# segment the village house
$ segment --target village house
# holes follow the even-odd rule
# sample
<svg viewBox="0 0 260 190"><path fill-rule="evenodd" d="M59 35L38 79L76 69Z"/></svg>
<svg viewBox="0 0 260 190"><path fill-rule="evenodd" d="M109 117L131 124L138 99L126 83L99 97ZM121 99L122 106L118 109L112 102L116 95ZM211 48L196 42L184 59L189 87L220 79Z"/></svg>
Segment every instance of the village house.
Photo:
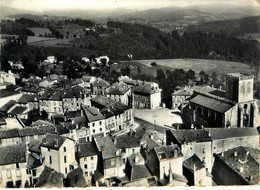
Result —
<svg viewBox="0 0 260 190"><path fill-rule="evenodd" d="M89 128L91 139L92 137L93 136L99 135L103 136L106 136L105 119L105 118L99 111L99 110L93 107L82 106L82 116L85 116L87 124L88 129Z"/></svg>
<svg viewBox="0 0 260 190"><path fill-rule="evenodd" d="M106 88L110 86L110 84L106 81L102 79L98 78L92 83L91 84L91 91L93 95L102 95L104 96L106 92Z"/></svg>
<svg viewBox="0 0 260 190"><path fill-rule="evenodd" d="M175 91L171 94L172 96L172 109L175 109L180 107L181 105L181 109L182 108L189 103L188 99L193 95L193 91L192 89L188 87L183 87L185 88L179 89Z"/></svg>
<svg viewBox="0 0 260 190"><path fill-rule="evenodd" d="M44 165L49 167L53 169L58 172L62 173L65 176L76 167L75 153L75 149L74 142L73 140L65 137L52 134L46 134L46 135L42 140L40 144L41 152L43 158L45 158L44 163Z"/></svg>
<svg viewBox="0 0 260 190"><path fill-rule="evenodd" d="M63 92L59 90L52 90L46 89L44 93L39 97L39 102L40 114L42 111L46 111L48 113L49 117L53 115L61 114L65 113L63 111L62 98Z"/></svg>
<svg viewBox="0 0 260 190"><path fill-rule="evenodd" d="M206 169L209 172L211 172L212 166L212 162L211 143L211 139L209 136L208 132L204 130L167 130L166 133L166 144L168 145L175 144L179 146L184 157L184 159L186 159L194 155L195 153L199 158L199 159L205 163Z"/></svg>
<svg viewBox="0 0 260 190"><path fill-rule="evenodd" d="M97 96L91 99L91 105L96 108L100 109L101 114L105 117L105 124L107 132L118 131L130 126L132 126L134 121L133 116L133 111L131 107L119 102L117 102L109 98L101 96Z"/></svg>
<svg viewBox="0 0 260 190"><path fill-rule="evenodd" d="M66 112L67 111L75 111L80 110L82 105L90 105L90 92L88 92L84 91L84 89L80 87L74 87L73 89L69 89L65 90L65 91L62 97L63 110Z"/></svg>
<svg viewBox="0 0 260 190"><path fill-rule="evenodd" d="M183 161L183 173L186 178L188 181L188 185L191 186L211 186L212 184L212 177L211 175L206 169L205 163L199 159L199 158L195 153L194 155L187 159Z"/></svg>
<svg viewBox="0 0 260 190"><path fill-rule="evenodd" d="M10 109L7 113L9 117L16 117L18 119L28 119L28 115L29 109L28 107L20 106L16 105L16 106Z"/></svg>
<svg viewBox="0 0 260 190"><path fill-rule="evenodd" d="M4 84L4 83L16 85L16 82L14 74L10 71L7 72L9 73L3 72L5 71L0 71L0 84Z"/></svg>
<svg viewBox="0 0 260 190"><path fill-rule="evenodd" d="M22 95L23 94L19 91L12 89L7 88L5 89L1 89L0 92L0 107L4 106L6 104L10 101L13 100L13 101L17 101Z"/></svg>
<svg viewBox="0 0 260 190"><path fill-rule="evenodd" d="M190 105L193 112L193 121L195 122L200 119L202 119L206 122L208 127L213 127L215 128L220 127L224 128L249 127L255 127L259 126L260 122L260 114L258 109L260 104L259 100L253 98L253 91L254 77L245 75L238 73L231 73L226 76L226 91L215 89L208 91L204 93L194 93L194 97L190 101Z"/></svg>
<svg viewBox="0 0 260 190"><path fill-rule="evenodd" d="M214 154L215 159L213 168L212 173L214 182L218 185L254 185L259 184L259 164L254 157L251 156L250 152L243 147L240 146L223 152L218 154Z"/></svg>
<svg viewBox="0 0 260 190"><path fill-rule="evenodd" d="M109 136L105 136L107 137L100 137L94 138L94 142L96 147L98 151L98 155L99 159L98 160L98 168L97 168L102 174L105 178L118 177L120 177L124 176L123 169L121 166L121 155L120 151L116 149L115 145L111 137Z"/></svg>
<svg viewBox="0 0 260 190"><path fill-rule="evenodd" d="M170 176L171 178L173 173L176 175L182 176L183 174L182 163L184 159L180 149L177 145L170 145L168 146L162 146L153 148L148 154L146 163L147 167L151 173L152 175L157 176L159 180L162 185L165 185L170 182Z"/></svg>
<svg viewBox="0 0 260 190"><path fill-rule="evenodd" d="M3 147L0 147L0 187L4 188L9 187L9 188L16 187L18 188L27 186L25 184L29 185L29 176L27 175L26 162L26 145L24 144L19 144L15 145L11 145Z"/></svg>
<svg viewBox="0 0 260 190"><path fill-rule="evenodd" d="M153 176L150 173L145 164L144 158L142 157L140 153L135 153L127 158L125 170L126 175L129 181L130 182L124 182L124 187L145 187L149 187L153 185L150 181L154 182L155 180Z"/></svg>
<svg viewBox="0 0 260 190"><path fill-rule="evenodd" d="M83 75L81 79L84 81L84 88L89 89L90 91L91 87L91 83L93 83L96 79L96 77L91 76L87 75Z"/></svg>
<svg viewBox="0 0 260 190"><path fill-rule="evenodd" d="M23 94L18 100L16 104L18 105L27 107L30 110L28 111L32 110L36 110L39 109L38 97L37 95Z"/></svg>
<svg viewBox="0 0 260 190"><path fill-rule="evenodd" d="M118 82L120 83L116 83L106 89L106 96L118 102L128 105L133 102L132 101L131 98L132 100L131 88L123 82Z"/></svg>
<svg viewBox="0 0 260 190"><path fill-rule="evenodd" d="M151 109L156 108L161 106L161 91L162 91L156 83L150 83L144 82L134 87L134 106L137 108L149 108Z"/></svg>
<svg viewBox="0 0 260 190"><path fill-rule="evenodd" d="M97 169L98 158L98 154L97 151L92 142L87 142L89 143L81 143L77 144L77 153L78 159L79 164L88 183L91 183L92 175L93 177L94 173Z"/></svg>

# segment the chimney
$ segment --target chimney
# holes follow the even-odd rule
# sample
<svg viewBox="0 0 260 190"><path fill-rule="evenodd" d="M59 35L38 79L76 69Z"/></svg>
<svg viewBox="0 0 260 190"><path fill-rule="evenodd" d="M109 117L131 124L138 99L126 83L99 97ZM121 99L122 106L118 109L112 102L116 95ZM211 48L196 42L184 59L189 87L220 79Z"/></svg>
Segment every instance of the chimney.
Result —
<svg viewBox="0 0 260 190"><path fill-rule="evenodd" d="M149 135L150 139L152 139L153 141L154 137L153 133Z"/></svg>
<svg viewBox="0 0 260 190"><path fill-rule="evenodd" d="M222 152L221 154L222 158L224 156L224 152Z"/></svg>
<svg viewBox="0 0 260 190"><path fill-rule="evenodd" d="M113 143L116 144L117 142L116 137L113 138Z"/></svg>
<svg viewBox="0 0 260 190"><path fill-rule="evenodd" d="M243 172L244 168L243 170L243 167L239 167L239 172Z"/></svg>
<svg viewBox="0 0 260 190"><path fill-rule="evenodd" d="M234 154L235 158L237 155L237 151L235 151Z"/></svg>
<svg viewBox="0 0 260 190"><path fill-rule="evenodd" d="M178 156L178 150L176 148L174 151L174 158L177 158Z"/></svg>

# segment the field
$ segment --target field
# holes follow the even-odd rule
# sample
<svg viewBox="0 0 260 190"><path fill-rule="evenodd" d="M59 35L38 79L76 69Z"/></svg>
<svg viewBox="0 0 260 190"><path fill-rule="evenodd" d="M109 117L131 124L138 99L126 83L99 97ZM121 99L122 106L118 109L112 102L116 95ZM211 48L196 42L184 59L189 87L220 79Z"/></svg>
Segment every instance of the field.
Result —
<svg viewBox="0 0 260 190"><path fill-rule="evenodd" d="M57 31L65 37L68 38L74 38L75 36L77 37L84 36L85 31L85 27L75 24L68 24L66 25L62 25L62 27L58 28L56 28Z"/></svg>
<svg viewBox="0 0 260 190"><path fill-rule="evenodd" d="M48 36L51 35L51 31L47 28L37 27L33 27L29 28L26 28L30 30L34 33L35 36L40 36L40 35L44 36Z"/></svg>
<svg viewBox="0 0 260 190"><path fill-rule="evenodd" d="M39 38L39 41L36 41L31 44L32 45L42 47L40 46L49 47L54 46L58 47L57 46L61 47L68 46L72 46L72 44L70 42L71 39L63 39L49 38L41 38L43 39L46 39L44 40L40 40L41 39L40 37L37 38ZM29 38L28 39L29 41Z"/></svg>
<svg viewBox="0 0 260 190"><path fill-rule="evenodd" d="M28 44L32 45L33 44L42 42L47 41L56 40L56 38L41 37L33 36L28 36L27 43Z"/></svg>
<svg viewBox="0 0 260 190"><path fill-rule="evenodd" d="M143 75L144 73L149 74L155 76L156 70L157 69L159 68L172 70L173 69L182 69L186 71L190 69L192 69L197 73L203 70L204 71L209 74L213 72L215 72L219 75L225 74L233 72L239 72L247 74L254 74L254 68L250 68L250 66L243 63L218 60L193 59L166 59L164 60L135 60L131 61L121 62L121 64L125 65L129 65L135 68L138 63L143 66L141 70L142 70ZM151 62L156 62L158 66L150 66ZM132 71L131 72L131 74L135 74Z"/></svg>

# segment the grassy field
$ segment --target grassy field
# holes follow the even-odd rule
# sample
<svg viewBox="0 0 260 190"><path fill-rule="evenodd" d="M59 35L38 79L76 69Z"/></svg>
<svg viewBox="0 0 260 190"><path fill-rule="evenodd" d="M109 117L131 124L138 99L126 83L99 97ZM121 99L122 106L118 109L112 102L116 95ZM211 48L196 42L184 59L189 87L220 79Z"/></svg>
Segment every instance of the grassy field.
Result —
<svg viewBox="0 0 260 190"><path fill-rule="evenodd" d="M233 72L239 72L247 74L254 74L254 68L250 68L250 66L243 63L218 60L214 60L194 59L167 59L163 60L136 60L124 62L121 62L121 64L128 65L133 65L135 68L138 63L143 66L142 71L142 73L146 73L155 76L156 71L158 68L169 69L169 70L174 69L183 69L186 71L190 69L192 69L196 72L204 71L209 74L213 72L215 72L219 75L225 74ZM150 66L151 61L152 62L156 62L158 66Z"/></svg>
<svg viewBox="0 0 260 190"><path fill-rule="evenodd" d="M40 41L40 39L37 43L37 41L31 44L32 45L36 46L51 47L55 46L58 47L56 46L61 47L72 46L72 44L70 42L71 39L61 39L51 38L47 38L50 40L45 39L47 40L44 40Z"/></svg>
<svg viewBox="0 0 260 190"><path fill-rule="evenodd" d="M51 31L47 28L37 27L33 27L29 28L26 28L30 30L34 33L35 36L39 36L41 33L42 36L46 36L51 35Z"/></svg>
<svg viewBox="0 0 260 190"><path fill-rule="evenodd" d="M56 38L40 37L34 36L28 36L27 43L28 44L33 45L31 44L39 43L43 42L48 41L56 40Z"/></svg>

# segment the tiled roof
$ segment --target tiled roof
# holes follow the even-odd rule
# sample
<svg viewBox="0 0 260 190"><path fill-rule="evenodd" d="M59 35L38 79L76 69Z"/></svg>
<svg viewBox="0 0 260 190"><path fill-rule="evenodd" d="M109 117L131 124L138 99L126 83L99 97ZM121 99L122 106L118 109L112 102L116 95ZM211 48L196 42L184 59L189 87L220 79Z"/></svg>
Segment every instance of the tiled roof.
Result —
<svg viewBox="0 0 260 190"><path fill-rule="evenodd" d="M50 148L55 150L59 150L60 148L67 138L65 137L53 134L47 134L42 140L40 144L40 146Z"/></svg>
<svg viewBox="0 0 260 190"><path fill-rule="evenodd" d="M16 95L20 93L20 92L9 89L1 89L0 92L0 98L4 98L10 96Z"/></svg>
<svg viewBox="0 0 260 190"><path fill-rule="evenodd" d="M28 147L29 147L29 151L37 153L41 153L40 146L40 140L38 139L33 139L35 140L30 140Z"/></svg>
<svg viewBox="0 0 260 190"><path fill-rule="evenodd" d="M111 84L106 81L102 79L98 79L92 83L92 86L97 87L107 87Z"/></svg>
<svg viewBox="0 0 260 190"><path fill-rule="evenodd" d="M65 116L69 118L73 118L81 116L81 111L80 110L78 111L69 111L65 112Z"/></svg>
<svg viewBox="0 0 260 190"><path fill-rule="evenodd" d="M69 129L68 129L64 126L60 125L56 125L55 127L56 129L56 133L59 135L67 134L70 133Z"/></svg>
<svg viewBox="0 0 260 190"><path fill-rule="evenodd" d="M80 117L82 116L73 118L73 124L81 126L82 125L86 125L87 124L87 120L86 117Z"/></svg>
<svg viewBox="0 0 260 190"><path fill-rule="evenodd" d="M251 185L257 184L259 181L259 163L242 147L237 147L224 152L224 155L221 154L223 153L217 154L214 155L218 157L226 163L228 167L229 167L235 171L242 177ZM237 152L237 154L235 157L234 153ZM254 176L251 180L250 176Z"/></svg>
<svg viewBox="0 0 260 190"><path fill-rule="evenodd" d="M172 96L191 96L193 94L193 90L191 89L181 89L179 90L178 90L173 93L172 92Z"/></svg>
<svg viewBox="0 0 260 190"><path fill-rule="evenodd" d="M64 176L63 174L58 172L53 169L50 168L46 166L45 167L43 171L39 177L37 182L35 186L38 187L49 187L47 188L54 187L63 187L63 182Z"/></svg>
<svg viewBox="0 0 260 190"><path fill-rule="evenodd" d="M47 121L43 120L38 120L32 124L31 127L52 127L55 126L51 123Z"/></svg>
<svg viewBox="0 0 260 190"><path fill-rule="evenodd" d="M156 153L159 160L171 158L174 158L174 151L178 152L177 153L177 155L175 156L179 157L183 156L178 146L176 145L167 145L169 146L165 146L155 147L154 149Z"/></svg>
<svg viewBox="0 0 260 190"><path fill-rule="evenodd" d="M98 150L102 152L103 159L111 158L116 156L116 148L113 142L111 137L109 136L105 136L107 137L100 137L94 138L97 146Z"/></svg>
<svg viewBox="0 0 260 190"><path fill-rule="evenodd" d="M6 112L17 102L15 100L11 100L9 101L0 108L0 111L5 112Z"/></svg>
<svg viewBox="0 0 260 190"><path fill-rule="evenodd" d="M96 108L83 106L83 110L84 110L87 121L91 122L101 120L105 119L104 118L104 117Z"/></svg>
<svg viewBox="0 0 260 190"><path fill-rule="evenodd" d="M0 148L0 165L4 165L18 163L26 162L26 145L24 144L20 144L16 145L12 145L1 147Z"/></svg>
<svg viewBox="0 0 260 190"><path fill-rule="evenodd" d="M129 87L124 83L117 83L113 85L112 86L107 88L106 91L107 94L119 95L123 95L131 88Z"/></svg>
<svg viewBox="0 0 260 190"><path fill-rule="evenodd" d="M133 181L138 180L145 178L151 177L152 176L148 170L145 165L134 165L132 169L131 179L129 180Z"/></svg>
<svg viewBox="0 0 260 190"><path fill-rule="evenodd" d="M0 130L0 139L14 138L19 136L19 134L18 129L11 129L9 130Z"/></svg>
<svg viewBox="0 0 260 190"><path fill-rule="evenodd" d="M29 136L39 135L43 135L49 133L53 133L55 130L56 129L52 126L44 127L38 126L40 127L28 127L21 129L18 130L19 134L20 137Z"/></svg>
<svg viewBox="0 0 260 190"><path fill-rule="evenodd" d="M228 110L234 106L234 105L225 101L218 99L206 96L200 95L198 95L196 96L190 100L190 102L204 107L218 112L220 113L224 113Z"/></svg>
<svg viewBox="0 0 260 190"><path fill-rule="evenodd" d="M24 112L27 108L28 107L19 106L17 106L14 108L9 112L7 113L10 114L15 115L19 114L23 114Z"/></svg>
<svg viewBox="0 0 260 190"><path fill-rule="evenodd" d="M113 100L107 97L101 96L97 96L93 98L92 97L91 102L92 102L96 103L104 107L105 107L109 106L115 102L115 100Z"/></svg>
<svg viewBox="0 0 260 190"><path fill-rule="evenodd" d="M63 91L61 90L55 90L55 92L52 88L52 90L48 89L47 88L39 99L42 100L48 100L61 101L62 95L63 95Z"/></svg>
<svg viewBox="0 0 260 190"><path fill-rule="evenodd" d="M24 94L18 99L18 103L27 104L25 103L32 102L37 102L38 100L38 99L37 95L34 95Z"/></svg>
<svg viewBox="0 0 260 190"><path fill-rule="evenodd" d="M102 115L106 116L105 117L105 118L109 118L109 117L121 114L125 112L125 111L130 109L130 107L122 103L118 102L114 102L113 104L109 106L102 109L101 110Z"/></svg>
<svg viewBox="0 0 260 190"><path fill-rule="evenodd" d="M203 142L210 141L211 139L209 136L208 132L205 130L171 130L171 132L179 143L182 144L193 142Z"/></svg>
<svg viewBox="0 0 260 190"><path fill-rule="evenodd" d="M90 82L93 76L83 75L82 78L82 80L86 82Z"/></svg>
<svg viewBox="0 0 260 190"><path fill-rule="evenodd" d="M141 94L148 95L156 93L161 91L161 89L157 88L159 89L155 89L149 84L139 84L138 86L134 87L134 93L137 94Z"/></svg>
<svg viewBox="0 0 260 190"><path fill-rule="evenodd" d="M120 149L129 148L140 147L139 140L133 135L120 135L122 136L115 137L116 141L115 145L116 147L116 148Z"/></svg>
<svg viewBox="0 0 260 190"><path fill-rule="evenodd" d="M218 128L214 129L207 129L208 132L209 130L210 138L213 140L229 138L239 137L250 136L259 136L258 132L256 128Z"/></svg>
<svg viewBox="0 0 260 190"><path fill-rule="evenodd" d="M86 187L86 183L85 178L84 178L82 169L79 167L74 170L68 173L67 178L69 188L70 187Z"/></svg>
<svg viewBox="0 0 260 190"><path fill-rule="evenodd" d="M79 158L90 156L97 155L97 151L94 146L92 142L87 142L89 143L80 143L77 145L78 149L78 154Z"/></svg>
<svg viewBox="0 0 260 190"><path fill-rule="evenodd" d="M193 172L194 172L194 167L195 169L195 170L199 170L206 167L205 166L204 164L195 153L194 155L185 160L183 163L184 166Z"/></svg>
<svg viewBox="0 0 260 190"><path fill-rule="evenodd" d="M81 98L82 97L81 92L82 89L78 87L76 88L75 86L75 88L67 90L65 92L63 96L63 98Z"/></svg>

